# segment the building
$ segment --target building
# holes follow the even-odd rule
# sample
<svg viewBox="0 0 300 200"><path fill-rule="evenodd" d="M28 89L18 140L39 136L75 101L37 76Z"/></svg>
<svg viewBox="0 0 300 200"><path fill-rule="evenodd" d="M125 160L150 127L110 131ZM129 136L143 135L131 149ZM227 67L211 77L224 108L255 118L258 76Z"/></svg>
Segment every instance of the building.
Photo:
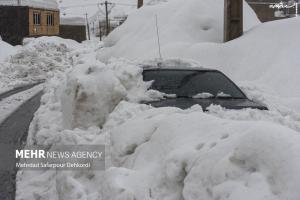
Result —
<svg viewBox="0 0 300 200"><path fill-rule="evenodd" d="M59 36L59 26L60 22L59 11L57 3L55 0L42 0L38 1L24 0L0 0L0 33L2 40L3 40L13 45L23 44L22 43L23 38L27 37L50 36Z"/></svg>
<svg viewBox="0 0 300 200"><path fill-rule="evenodd" d="M295 17L296 14L299 14L300 10L300 5L298 1L299 0L246 0L247 2L252 8L256 13L260 21L264 22L282 19L288 18Z"/></svg>
<svg viewBox="0 0 300 200"><path fill-rule="evenodd" d="M84 18L78 17L70 17L68 18L61 18L60 31L59 36L66 39L72 39L78 42L81 42L87 39L86 30L86 22Z"/></svg>

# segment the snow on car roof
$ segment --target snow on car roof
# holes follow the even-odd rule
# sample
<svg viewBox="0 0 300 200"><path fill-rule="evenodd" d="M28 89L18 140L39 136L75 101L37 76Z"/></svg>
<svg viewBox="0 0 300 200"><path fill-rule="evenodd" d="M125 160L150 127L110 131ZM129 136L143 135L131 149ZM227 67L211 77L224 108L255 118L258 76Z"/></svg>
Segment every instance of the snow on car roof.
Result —
<svg viewBox="0 0 300 200"><path fill-rule="evenodd" d="M211 70L215 70L210 68L205 68L203 67L198 63L194 61L178 59L168 59L166 60L152 60L146 61L140 64L140 65L143 69L143 70L162 69L184 70L206 70L204 71Z"/></svg>
<svg viewBox="0 0 300 200"><path fill-rule="evenodd" d="M59 9L56 0L0 0L0 5L15 6L27 6L37 8L52 9L57 10Z"/></svg>

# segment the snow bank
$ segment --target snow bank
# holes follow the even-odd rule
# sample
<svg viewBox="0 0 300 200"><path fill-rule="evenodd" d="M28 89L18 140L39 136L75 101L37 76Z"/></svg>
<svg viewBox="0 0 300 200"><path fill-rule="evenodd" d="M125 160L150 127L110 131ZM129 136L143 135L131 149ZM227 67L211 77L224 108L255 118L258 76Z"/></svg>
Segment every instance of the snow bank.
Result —
<svg viewBox="0 0 300 200"><path fill-rule="evenodd" d="M23 84L30 83L46 79L52 77L55 72L60 71L65 71L73 65L73 61L76 60L76 54L74 57L73 52L80 48L80 44L75 41L71 40L67 40L57 37L39 37L41 38L34 39L32 38L24 40L24 46L14 47L16 49L6 60L0 63L0 85L4 85L0 90L0 91L9 89ZM7 50L10 50L9 45ZM2 46L0 49L3 50Z"/></svg>
<svg viewBox="0 0 300 200"><path fill-rule="evenodd" d="M89 170L81 171L18 171L17 199L28 200L43 198L48 200L59 199L103 199L107 200L124 199L201 199L260 200L280 200L284 199L299 200L299 179L300 160L297 153L300 149L300 120L299 116L277 111L271 104L271 111L248 110L236 111L229 111L213 105L206 114L199 105L186 110L176 108L156 108L136 103L143 96L148 85L142 81L141 70L135 63L122 59L112 60L106 65L96 60L93 47L88 51L76 51L74 62L75 67L66 74L58 72L48 83L40 106L29 129L28 144L52 145L59 144L106 144L106 171ZM253 97L260 97L253 88L242 87ZM75 129L66 128L66 124Z"/></svg>
<svg viewBox="0 0 300 200"><path fill-rule="evenodd" d="M275 200L299 198L299 175L300 160L298 155L300 138L299 134L291 129L268 122L256 122L249 118L239 121L219 118L203 113L200 107L196 106L191 109L184 111L174 108L165 108L155 109L151 108L138 112L123 123L115 124L111 131L112 152L114 164L121 168L111 168L106 171L106 183L104 195L104 199L202 199L228 199L232 200L247 199L270 199ZM109 120L118 121L119 117L132 110L132 106L121 103Z"/></svg>
<svg viewBox="0 0 300 200"><path fill-rule="evenodd" d="M161 45L166 46L174 43L181 44L181 43L190 44L205 42L223 42L223 10L224 0L215 0L208 2L204 0L193 0L189 1L179 0L173 0L165 3L162 3L150 6L145 6L130 15L124 24L111 33L105 40L105 47L99 54L99 58L105 61L112 57L125 57L129 59L143 58L146 59L149 55L158 57L157 46L157 38L155 20L155 15L158 15L158 22ZM244 7L245 19L245 30L247 30L255 25L259 24L259 21L254 13L246 2ZM162 56L166 56L165 51ZM130 46L130 51L127 50Z"/></svg>
<svg viewBox="0 0 300 200"><path fill-rule="evenodd" d="M125 88L121 85L120 81L116 78L111 70L105 68L105 65L98 65L93 66L79 65L68 76L67 84L63 92L62 103L64 122L66 127L72 129L76 127L89 127L93 125L100 126L105 122L106 117L125 96Z"/></svg>
<svg viewBox="0 0 300 200"><path fill-rule="evenodd" d="M65 127L71 129L78 127L86 128L92 126L102 126L106 120L107 116L111 113L117 104L123 99L136 102L146 97L146 91L149 86L149 84L142 82L142 69L134 64L124 60L115 60L107 65L96 61L94 64L90 64L90 61L77 65L68 73L65 86L64 86L61 100L62 104L62 110Z"/></svg>

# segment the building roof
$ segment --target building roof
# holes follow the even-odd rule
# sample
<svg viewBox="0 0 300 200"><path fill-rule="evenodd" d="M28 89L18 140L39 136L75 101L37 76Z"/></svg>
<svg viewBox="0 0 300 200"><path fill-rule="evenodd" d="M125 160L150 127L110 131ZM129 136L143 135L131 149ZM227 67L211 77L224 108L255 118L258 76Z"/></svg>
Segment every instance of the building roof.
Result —
<svg viewBox="0 0 300 200"><path fill-rule="evenodd" d="M0 5L17 6L27 6L36 8L51 9L57 10L59 9L56 0L0 0Z"/></svg>

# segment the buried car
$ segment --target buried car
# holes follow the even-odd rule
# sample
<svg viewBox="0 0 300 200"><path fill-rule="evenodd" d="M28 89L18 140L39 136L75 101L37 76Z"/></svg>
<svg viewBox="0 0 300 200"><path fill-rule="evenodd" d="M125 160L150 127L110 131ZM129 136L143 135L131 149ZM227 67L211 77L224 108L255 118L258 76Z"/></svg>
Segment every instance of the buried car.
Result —
<svg viewBox="0 0 300 200"><path fill-rule="evenodd" d="M262 110L269 110L266 106L248 99L239 87L224 74L218 70L199 68L174 68L170 67L166 68L155 67L153 68L145 67L143 71L143 81L152 81L151 89L156 90L163 93L164 98L156 101L144 102L143 103L149 104L155 107L177 107L182 109L186 109L197 104L201 106L205 112L210 105L219 105L227 109L239 109L250 108Z"/></svg>

